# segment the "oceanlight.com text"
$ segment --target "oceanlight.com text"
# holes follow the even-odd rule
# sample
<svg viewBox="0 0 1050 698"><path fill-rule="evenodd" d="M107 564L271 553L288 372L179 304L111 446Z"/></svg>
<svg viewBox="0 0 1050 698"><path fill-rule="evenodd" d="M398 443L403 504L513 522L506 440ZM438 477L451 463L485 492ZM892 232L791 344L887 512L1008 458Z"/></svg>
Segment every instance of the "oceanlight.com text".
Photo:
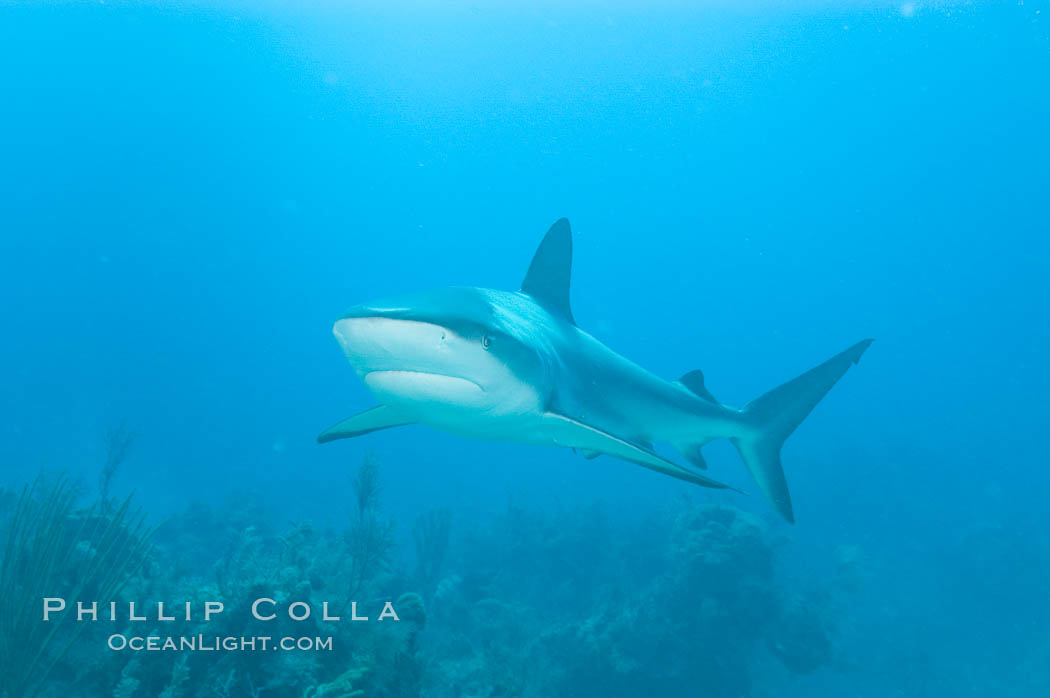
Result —
<svg viewBox="0 0 1050 698"><path fill-rule="evenodd" d="M115 651L133 651L234 652L269 651L333 651L333 636L297 637L245 636L206 636L202 634L187 636L132 636L121 634L112 634L107 641L108 649Z"/></svg>

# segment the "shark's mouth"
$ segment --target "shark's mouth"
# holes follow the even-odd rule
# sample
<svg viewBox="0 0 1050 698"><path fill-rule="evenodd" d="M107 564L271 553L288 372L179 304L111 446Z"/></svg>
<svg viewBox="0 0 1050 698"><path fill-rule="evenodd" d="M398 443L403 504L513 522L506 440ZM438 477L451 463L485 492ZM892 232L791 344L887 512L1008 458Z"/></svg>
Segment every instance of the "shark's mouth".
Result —
<svg viewBox="0 0 1050 698"><path fill-rule="evenodd" d="M363 379L367 386L374 391L406 398L424 398L454 401L460 401L464 397L475 396L486 391L481 385L467 378L422 371L400 370L376 370L364 374Z"/></svg>

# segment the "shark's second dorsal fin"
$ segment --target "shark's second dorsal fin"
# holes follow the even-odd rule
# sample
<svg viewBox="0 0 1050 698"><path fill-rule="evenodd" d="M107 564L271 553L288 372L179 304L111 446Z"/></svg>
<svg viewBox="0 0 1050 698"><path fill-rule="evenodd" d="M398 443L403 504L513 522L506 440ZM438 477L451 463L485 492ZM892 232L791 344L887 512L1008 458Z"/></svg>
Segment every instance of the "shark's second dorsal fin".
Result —
<svg viewBox="0 0 1050 698"><path fill-rule="evenodd" d="M572 242L570 225L565 217L555 222L547 232L536 251L520 289L549 310L560 314L571 323L575 324L570 305L569 294L571 274Z"/></svg>
<svg viewBox="0 0 1050 698"><path fill-rule="evenodd" d="M715 404L719 404L717 400L706 388L703 373L699 370L694 370L683 375L677 381L699 397Z"/></svg>

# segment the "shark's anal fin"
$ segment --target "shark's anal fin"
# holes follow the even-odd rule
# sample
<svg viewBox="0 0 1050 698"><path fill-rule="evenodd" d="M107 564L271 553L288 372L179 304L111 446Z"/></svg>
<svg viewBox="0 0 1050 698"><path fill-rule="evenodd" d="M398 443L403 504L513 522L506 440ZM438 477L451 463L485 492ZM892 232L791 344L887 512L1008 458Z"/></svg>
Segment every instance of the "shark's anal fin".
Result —
<svg viewBox="0 0 1050 698"><path fill-rule="evenodd" d="M701 451L701 444L679 444L675 443L674 445L681 455L693 465L702 469L706 470L708 466L704 457Z"/></svg>
<svg viewBox="0 0 1050 698"><path fill-rule="evenodd" d="M385 405L379 405L343 420L322 432L317 438L318 443L325 443L339 439L350 438L383 429L411 424L411 420L404 419L393 409Z"/></svg>
<svg viewBox="0 0 1050 698"><path fill-rule="evenodd" d="M545 426L557 445L579 449L584 452L597 452L620 458L676 478L707 487L723 489L735 489L728 485L696 473L660 456L648 448L630 442L611 434L563 415L549 412L544 414Z"/></svg>
<svg viewBox="0 0 1050 698"><path fill-rule="evenodd" d="M560 314L571 323L575 324L569 300L569 293L571 276L572 242L570 225L567 219L563 218L555 222L547 232L536 251L521 286L521 290L550 311Z"/></svg>

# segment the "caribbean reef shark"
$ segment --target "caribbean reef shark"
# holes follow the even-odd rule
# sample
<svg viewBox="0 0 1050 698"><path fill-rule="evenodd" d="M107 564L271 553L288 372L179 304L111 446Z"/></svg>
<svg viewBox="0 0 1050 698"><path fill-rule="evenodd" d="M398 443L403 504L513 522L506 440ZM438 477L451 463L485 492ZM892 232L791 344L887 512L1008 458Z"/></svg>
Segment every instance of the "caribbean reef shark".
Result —
<svg viewBox="0 0 1050 698"><path fill-rule="evenodd" d="M520 289L514 292L456 286L354 307L334 323L333 333L353 368L381 404L335 424L317 438L322 443L417 422L466 437L573 448L590 458L604 453L704 487L727 488L724 484L657 454L653 442L669 442L692 466L707 469L700 448L713 440L727 437L736 447L760 489L786 521L795 521L780 455L783 442L872 342L866 339L738 409L721 404L706 388L702 372L693 370L674 381L664 380L611 350L576 325L569 303L572 242L569 222L562 218L551 227L536 251Z"/></svg>

